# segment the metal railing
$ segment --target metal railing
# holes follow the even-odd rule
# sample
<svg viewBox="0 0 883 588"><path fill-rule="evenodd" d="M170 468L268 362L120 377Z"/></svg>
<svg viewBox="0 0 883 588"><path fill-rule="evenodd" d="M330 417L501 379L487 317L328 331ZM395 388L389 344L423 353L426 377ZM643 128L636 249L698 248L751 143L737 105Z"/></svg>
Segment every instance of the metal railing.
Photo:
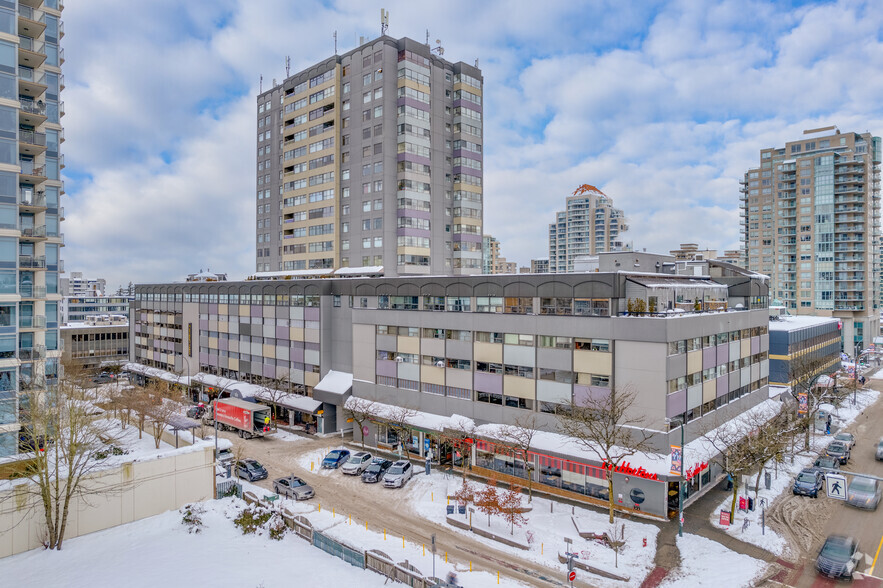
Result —
<svg viewBox="0 0 883 588"><path fill-rule="evenodd" d="M45 256L21 255L19 257L19 267L26 268L46 268L46 263Z"/></svg>
<svg viewBox="0 0 883 588"><path fill-rule="evenodd" d="M40 359L45 357L45 346L41 345L28 348L18 348L18 356L20 360L33 360Z"/></svg>
<svg viewBox="0 0 883 588"><path fill-rule="evenodd" d="M21 4L19 4L18 14L23 17L36 22L45 23L45 14L41 11L35 10L34 8Z"/></svg>
<svg viewBox="0 0 883 588"><path fill-rule="evenodd" d="M45 166L35 166L33 161L25 160L20 160L21 172L24 175L28 175L41 177L45 177Z"/></svg>
<svg viewBox="0 0 883 588"><path fill-rule="evenodd" d="M46 225L39 225L41 226L25 227L21 227L21 233L22 237L40 238L44 238L47 236Z"/></svg>
<svg viewBox="0 0 883 588"><path fill-rule="evenodd" d="M19 285L19 293L22 298L31 298L42 299L46 297L46 286Z"/></svg>
<svg viewBox="0 0 883 588"><path fill-rule="evenodd" d="M28 113L33 114L44 116L46 115L46 108L45 104L41 101L25 100L21 99L21 110Z"/></svg>
<svg viewBox="0 0 883 588"><path fill-rule="evenodd" d="M30 37L20 36L19 38L20 42L19 44L20 48L29 51L42 54L45 54L45 44Z"/></svg>
<svg viewBox="0 0 883 588"><path fill-rule="evenodd" d="M24 206L46 208L46 201L45 192L32 192L20 192L19 205Z"/></svg>
<svg viewBox="0 0 883 588"><path fill-rule="evenodd" d="M19 66L19 78L21 80L38 84L45 85L45 73L41 72L37 72L31 68Z"/></svg>

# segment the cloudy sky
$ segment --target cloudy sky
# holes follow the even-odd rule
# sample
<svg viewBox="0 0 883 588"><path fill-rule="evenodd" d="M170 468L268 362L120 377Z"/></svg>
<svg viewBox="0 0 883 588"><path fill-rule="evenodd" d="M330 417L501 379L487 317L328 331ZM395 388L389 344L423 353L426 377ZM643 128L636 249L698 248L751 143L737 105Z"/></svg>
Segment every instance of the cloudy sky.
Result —
<svg viewBox="0 0 883 588"><path fill-rule="evenodd" d="M390 10L390 36L441 39L448 61L480 62L485 82L485 231L501 240L503 256L523 264L548 254L547 227L568 196L582 182L597 185L626 213L631 227L624 237L638 248L666 252L686 240L719 250L738 247L738 179L763 147L778 146L809 128L836 124L844 131L883 133L883 12L875 0L828 2L675 1L501 2L490 0L405 1L213 0L126 2L115 0L76 0L64 10L66 165L65 269L107 279L109 290L126 283L175 281L206 267L240 280L255 269L255 107L261 74L265 87L285 77L285 55L294 73L334 53L333 31L337 31L340 54L356 47L358 36L378 36L380 7Z"/></svg>

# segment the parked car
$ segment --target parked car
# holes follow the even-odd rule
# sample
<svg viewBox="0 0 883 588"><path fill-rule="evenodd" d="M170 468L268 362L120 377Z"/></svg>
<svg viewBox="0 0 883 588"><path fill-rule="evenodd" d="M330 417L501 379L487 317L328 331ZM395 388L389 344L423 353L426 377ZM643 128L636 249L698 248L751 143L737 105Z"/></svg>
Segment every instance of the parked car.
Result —
<svg viewBox="0 0 883 588"><path fill-rule="evenodd" d="M826 540L817 557L816 567L819 572L833 578L851 577L862 555L858 552L858 542L854 538L837 535L831 535Z"/></svg>
<svg viewBox="0 0 883 588"><path fill-rule="evenodd" d="M362 451L353 454L346 463L344 463L341 469L343 474L352 475L361 475L367 468L370 464L373 457L370 453Z"/></svg>
<svg viewBox="0 0 883 588"><path fill-rule="evenodd" d="M346 462L350 455L349 451L345 449L335 449L326 454L322 462L321 467L325 469L336 469L341 465Z"/></svg>
<svg viewBox="0 0 883 588"><path fill-rule="evenodd" d="M413 469L410 462L406 460L400 460L393 463L383 478L384 487L393 488L401 488L413 476Z"/></svg>
<svg viewBox="0 0 883 588"><path fill-rule="evenodd" d="M855 436L851 433L845 432L840 432L834 435L834 441L840 441L846 444L848 448L852 448L856 444L856 440Z"/></svg>
<svg viewBox="0 0 883 588"><path fill-rule="evenodd" d="M314 489L303 480L296 476L292 475L290 476L281 478L274 480L273 485L274 492L280 495L283 495L296 500L305 500L314 497Z"/></svg>
<svg viewBox="0 0 883 588"><path fill-rule="evenodd" d="M833 441L826 447L826 455L838 459L841 464L846 464L850 456L850 452L848 446L844 443L840 441Z"/></svg>
<svg viewBox="0 0 883 588"><path fill-rule="evenodd" d="M97 376L93 377L92 382L96 384L100 384L109 383L115 380L115 376L113 373L104 371L98 374Z"/></svg>
<svg viewBox="0 0 883 588"><path fill-rule="evenodd" d="M840 470L840 464L838 459L826 455L818 456L813 465L814 468L818 468L824 471L832 471L836 472Z"/></svg>
<svg viewBox="0 0 883 588"><path fill-rule="evenodd" d="M881 497L881 486L879 481L870 478L854 477L848 487L847 498L847 504L860 508L875 510L879 504Z"/></svg>
<svg viewBox="0 0 883 588"><path fill-rule="evenodd" d="M380 482L393 463L392 461L378 457L373 460L361 476L362 481L366 483L375 483Z"/></svg>
<svg viewBox="0 0 883 588"><path fill-rule="evenodd" d="M875 458L877 460L879 460L883 461L883 438L881 438L878 442L876 447Z"/></svg>
<svg viewBox="0 0 883 588"><path fill-rule="evenodd" d="M218 464L225 467L232 463L234 457L232 449L226 448L228 449L222 449L218 451Z"/></svg>
<svg viewBox="0 0 883 588"><path fill-rule="evenodd" d="M253 459L246 459L241 461L237 461L235 465L235 476L237 477L246 479L250 482L268 478L268 472L260 463Z"/></svg>
<svg viewBox="0 0 883 588"><path fill-rule="evenodd" d="M189 407L186 412L186 416L193 419L200 419L206 414L206 408L201 402L200 404Z"/></svg>
<svg viewBox="0 0 883 588"><path fill-rule="evenodd" d="M792 488L793 495L804 495L816 498L818 495L824 483L824 476L821 470L813 468L808 468L802 470L795 479Z"/></svg>

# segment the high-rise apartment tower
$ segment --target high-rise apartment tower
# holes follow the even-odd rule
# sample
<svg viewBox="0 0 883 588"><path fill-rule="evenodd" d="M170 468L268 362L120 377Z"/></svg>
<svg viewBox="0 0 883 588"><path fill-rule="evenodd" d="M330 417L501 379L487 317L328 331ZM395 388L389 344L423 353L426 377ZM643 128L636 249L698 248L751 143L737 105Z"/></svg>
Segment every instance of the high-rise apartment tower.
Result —
<svg viewBox="0 0 883 588"><path fill-rule="evenodd" d="M388 276L411 274L480 274L483 220L482 173L482 77L479 68L442 59L426 45L407 38L396 40L384 35L342 55L335 55L298 73L257 97L257 196L256 271L269 272L369 267Z"/></svg>
<svg viewBox="0 0 883 588"><path fill-rule="evenodd" d="M65 32L61 18L62 0L0 0L0 457L17 453L20 427L20 411L24 409L23 394L53 386L59 372L60 345L59 340L59 275L63 270L60 253L64 241L59 227L64 215L60 200L64 192L60 174L64 165L60 147L64 138L61 124L64 108L59 95L65 84L60 70L65 58L59 44Z"/></svg>
<svg viewBox="0 0 883 588"><path fill-rule="evenodd" d="M850 355L867 348L879 330L879 284L876 245L879 241L881 139L868 133L843 133L834 126L805 131L803 136L778 148L765 148L760 151L759 166L748 170L741 183L740 198L743 248L747 268L771 277L770 297L778 300L794 313L838 317L842 323L844 351Z"/></svg>
<svg viewBox="0 0 883 588"><path fill-rule="evenodd" d="M614 208L612 199L593 186L585 186L586 190L581 194L567 197L565 210L556 213L556 222L549 225L549 271L553 273L572 272L575 258L624 248L620 233L627 230L626 220L621 210Z"/></svg>

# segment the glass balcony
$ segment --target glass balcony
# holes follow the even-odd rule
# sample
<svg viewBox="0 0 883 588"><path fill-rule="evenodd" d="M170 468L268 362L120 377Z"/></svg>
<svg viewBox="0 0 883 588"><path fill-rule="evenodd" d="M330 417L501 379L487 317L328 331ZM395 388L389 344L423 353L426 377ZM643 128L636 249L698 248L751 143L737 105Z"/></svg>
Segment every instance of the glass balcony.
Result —
<svg viewBox="0 0 883 588"><path fill-rule="evenodd" d="M37 315L33 316L19 316L19 327L26 329L38 329L46 327L46 317L43 315Z"/></svg>
<svg viewBox="0 0 883 588"><path fill-rule="evenodd" d="M39 226L21 227L21 238L28 240L42 240L47 238L47 233L45 224Z"/></svg>
<svg viewBox="0 0 883 588"><path fill-rule="evenodd" d="M43 182L47 179L45 173L45 166L36 166L33 160L20 160L21 172L21 181L37 184Z"/></svg>
<svg viewBox="0 0 883 588"><path fill-rule="evenodd" d="M46 295L46 290L45 286L35 286L28 284L19 284L19 293L22 298L33 299L45 299Z"/></svg>
<svg viewBox="0 0 883 588"><path fill-rule="evenodd" d="M45 346L41 345L26 348L18 348L18 356L20 360L27 361L37 360L45 358Z"/></svg>
<svg viewBox="0 0 883 588"><path fill-rule="evenodd" d="M45 256L23 255L19 255L19 268L26 268L45 269L46 263Z"/></svg>
<svg viewBox="0 0 883 588"><path fill-rule="evenodd" d="M19 196L19 206L24 208L35 209L46 209L46 203L45 192L42 191L22 190Z"/></svg>
<svg viewBox="0 0 883 588"><path fill-rule="evenodd" d="M46 150L46 134L27 130L19 130L19 151L22 155L35 156L45 152Z"/></svg>

